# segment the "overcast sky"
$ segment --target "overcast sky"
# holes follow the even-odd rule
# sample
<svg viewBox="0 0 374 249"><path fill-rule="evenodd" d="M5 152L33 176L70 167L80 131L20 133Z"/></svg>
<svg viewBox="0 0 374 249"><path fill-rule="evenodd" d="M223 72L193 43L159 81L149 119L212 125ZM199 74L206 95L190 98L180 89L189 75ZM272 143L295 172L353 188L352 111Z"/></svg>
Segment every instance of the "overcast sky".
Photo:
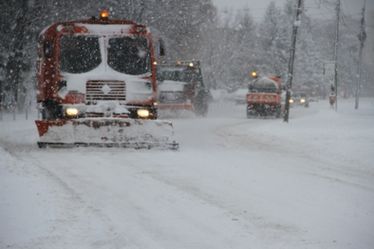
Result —
<svg viewBox="0 0 374 249"><path fill-rule="evenodd" d="M266 8L271 1L274 1L278 6L282 7L287 0L212 0L214 4L218 7L219 11L221 12L226 9L232 9L236 10L245 8L249 8L251 14L256 20L260 20L265 12ZM304 0L305 9L314 16L318 16L322 18L327 18L335 14L331 6L324 4L325 0ZM362 8L364 0L341 0L343 13L352 15L359 16ZM367 4L368 10L374 11L374 0L366 0ZM329 2L334 2L333 0L329 0ZM297 4L297 0L295 0L295 4Z"/></svg>
<svg viewBox="0 0 374 249"><path fill-rule="evenodd" d="M262 17L265 10L268 5L271 1L272 0L212 0L214 4L218 7L219 11L221 12L225 10L231 10L229 9L238 10L244 8L249 8L250 10L251 15L256 19L260 19ZM286 0L279 0L274 2L280 6L282 6L285 1Z"/></svg>

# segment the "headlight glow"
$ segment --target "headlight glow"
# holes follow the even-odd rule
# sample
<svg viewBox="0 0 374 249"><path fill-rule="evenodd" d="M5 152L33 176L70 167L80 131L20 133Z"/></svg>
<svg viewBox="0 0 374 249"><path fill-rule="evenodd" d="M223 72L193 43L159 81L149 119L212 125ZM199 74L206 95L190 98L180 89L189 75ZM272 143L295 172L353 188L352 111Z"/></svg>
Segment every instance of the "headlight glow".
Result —
<svg viewBox="0 0 374 249"><path fill-rule="evenodd" d="M77 116L79 112L80 111L76 108L70 107L65 110L66 115L71 117L72 116Z"/></svg>
<svg viewBox="0 0 374 249"><path fill-rule="evenodd" d="M303 97L301 100L300 98L300 103L305 103L305 99Z"/></svg>
<svg viewBox="0 0 374 249"><path fill-rule="evenodd" d="M150 114L149 110L145 109L138 109L137 111L137 115L141 118L147 118L151 115Z"/></svg>
<svg viewBox="0 0 374 249"><path fill-rule="evenodd" d="M290 98L289 103L294 103L294 101L295 100L291 99Z"/></svg>

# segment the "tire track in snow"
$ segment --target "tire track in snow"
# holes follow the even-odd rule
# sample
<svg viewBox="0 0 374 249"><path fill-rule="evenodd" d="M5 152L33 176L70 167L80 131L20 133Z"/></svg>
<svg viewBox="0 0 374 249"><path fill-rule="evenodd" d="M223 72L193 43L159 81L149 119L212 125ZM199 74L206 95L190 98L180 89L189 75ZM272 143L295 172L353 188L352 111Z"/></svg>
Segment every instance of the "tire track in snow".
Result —
<svg viewBox="0 0 374 249"><path fill-rule="evenodd" d="M108 244L112 248L121 248L128 243L127 239L117 233L114 228L110 219L101 211L88 203L68 184L59 176L45 166L43 161L39 161L41 157L36 157L34 154L39 151L41 154L51 152L47 150L41 150L35 145L24 144L20 145L15 142L1 140L1 146L4 150L12 158L12 165L8 165L7 169L14 173L14 170L23 177L43 178L40 180L49 187L48 193L55 197L50 204L55 210L57 217L51 220L47 218L46 223L50 232L43 237L39 237L27 242L27 245L17 244L10 245L8 249L25 248L49 248L51 244L59 245L60 244L65 246L70 244L71 247L88 248L108 248ZM98 226L104 227L101 235L94 231ZM83 225L89 224L93 221L99 224L90 224L95 226L90 228Z"/></svg>
<svg viewBox="0 0 374 249"><path fill-rule="evenodd" d="M219 137L225 139L224 146L229 149L238 149L239 144L240 149L248 149L248 148L259 151L264 151L270 153L276 153L282 155L286 155L299 158L308 162L303 168L308 174L317 176L325 179L342 183L361 188L371 192L374 191L374 186L370 182L374 175L368 171L363 171L358 168L353 169L348 167L342 163L329 158L324 150L311 155L310 148L305 148L305 144L301 144L295 141L289 140L285 141L273 135L259 134L253 131L248 131L248 122L237 122L239 123L229 124L221 127L217 127L214 131ZM243 130L238 127L246 125L245 133L239 133L236 131ZM356 165L358 161L351 161L351 163ZM366 184L360 180L365 179ZM257 121L255 124L249 124L252 125L258 125ZM323 174L319 173L323 170ZM356 179L354 182L352 178ZM312 148L317 150L317 148ZM339 176L336 175L337 172Z"/></svg>
<svg viewBox="0 0 374 249"><path fill-rule="evenodd" d="M234 207L228 203L209 194L196 187L185 184L179 180L174 180L158 173L149 171L144 173L153 179L171 187L182 193L192 199L197 200L203 204L219 209L225 217L233 222L252 237L266 239L271 244L279 240L279 237L300 237L303 232L296 227L289 225L276 223L266 219L265 217L258 215L248 209L244 210Z"/></svg>

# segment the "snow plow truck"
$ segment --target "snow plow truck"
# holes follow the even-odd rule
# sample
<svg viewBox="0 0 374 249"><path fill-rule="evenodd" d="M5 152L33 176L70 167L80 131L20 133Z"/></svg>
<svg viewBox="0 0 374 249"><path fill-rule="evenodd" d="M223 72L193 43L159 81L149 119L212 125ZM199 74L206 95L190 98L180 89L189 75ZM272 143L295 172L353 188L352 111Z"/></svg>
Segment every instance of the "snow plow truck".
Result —
<svg viewBox="0 0 374 249"><path fill-rule="evenodd" d="M47 147L94 146L113 147L149 148L156 147L177 149L178 145L173 139L173 127L170 121L157 120L157 90L155 52L150 32L147 27L129 20L117 19L109 19L109 11L102 11L99 18L93 17L87 20L60 22L52 24L41 32L38 43L37 78L37 99L41 120L35 120L39 135L38 147L42 148Z"/></svg>
<svg viewBox="0 0 374 249"><path fill-rule="evenodd" d="M281 116L282 110L282 92L281 81L280 77L274 76L268 76L266 77L256 77L249 85L249 91L246 97L247 99L247 118L255 117L259 117L274 116L278 118Z"/></svg>
<svg viewBox="0 0 374 249"><path fill-rule="evenodd" d="M198 116L206 116L208 111L209 90L204 86L203 78L199 61L191 60L193 61L178 61L175 63L158 63L157 78L159 86L159 92L158 96L159 102L159 109L164 111L177 113L179 111L190 111L194 113Z"/></svg>

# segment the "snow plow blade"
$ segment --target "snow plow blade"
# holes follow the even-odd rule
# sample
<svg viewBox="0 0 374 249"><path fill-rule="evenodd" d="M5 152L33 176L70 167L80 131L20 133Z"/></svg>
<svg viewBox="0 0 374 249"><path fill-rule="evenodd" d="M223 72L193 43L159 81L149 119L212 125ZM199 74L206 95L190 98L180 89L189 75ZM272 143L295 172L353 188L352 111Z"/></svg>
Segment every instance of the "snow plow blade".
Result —
<svg viewBox="0 0 374 249"><path fill-rule="evenodd" d="M83 119L59 120L37 120L36 123L40 138L37 145L41 148L50 147L85 147L89 146L102 147L121 147L139 149L147 149L156 148L178 150L179 144L173 138L173 127L171 122L158 120L146 120L123 118L85 118Z"/></svg>

